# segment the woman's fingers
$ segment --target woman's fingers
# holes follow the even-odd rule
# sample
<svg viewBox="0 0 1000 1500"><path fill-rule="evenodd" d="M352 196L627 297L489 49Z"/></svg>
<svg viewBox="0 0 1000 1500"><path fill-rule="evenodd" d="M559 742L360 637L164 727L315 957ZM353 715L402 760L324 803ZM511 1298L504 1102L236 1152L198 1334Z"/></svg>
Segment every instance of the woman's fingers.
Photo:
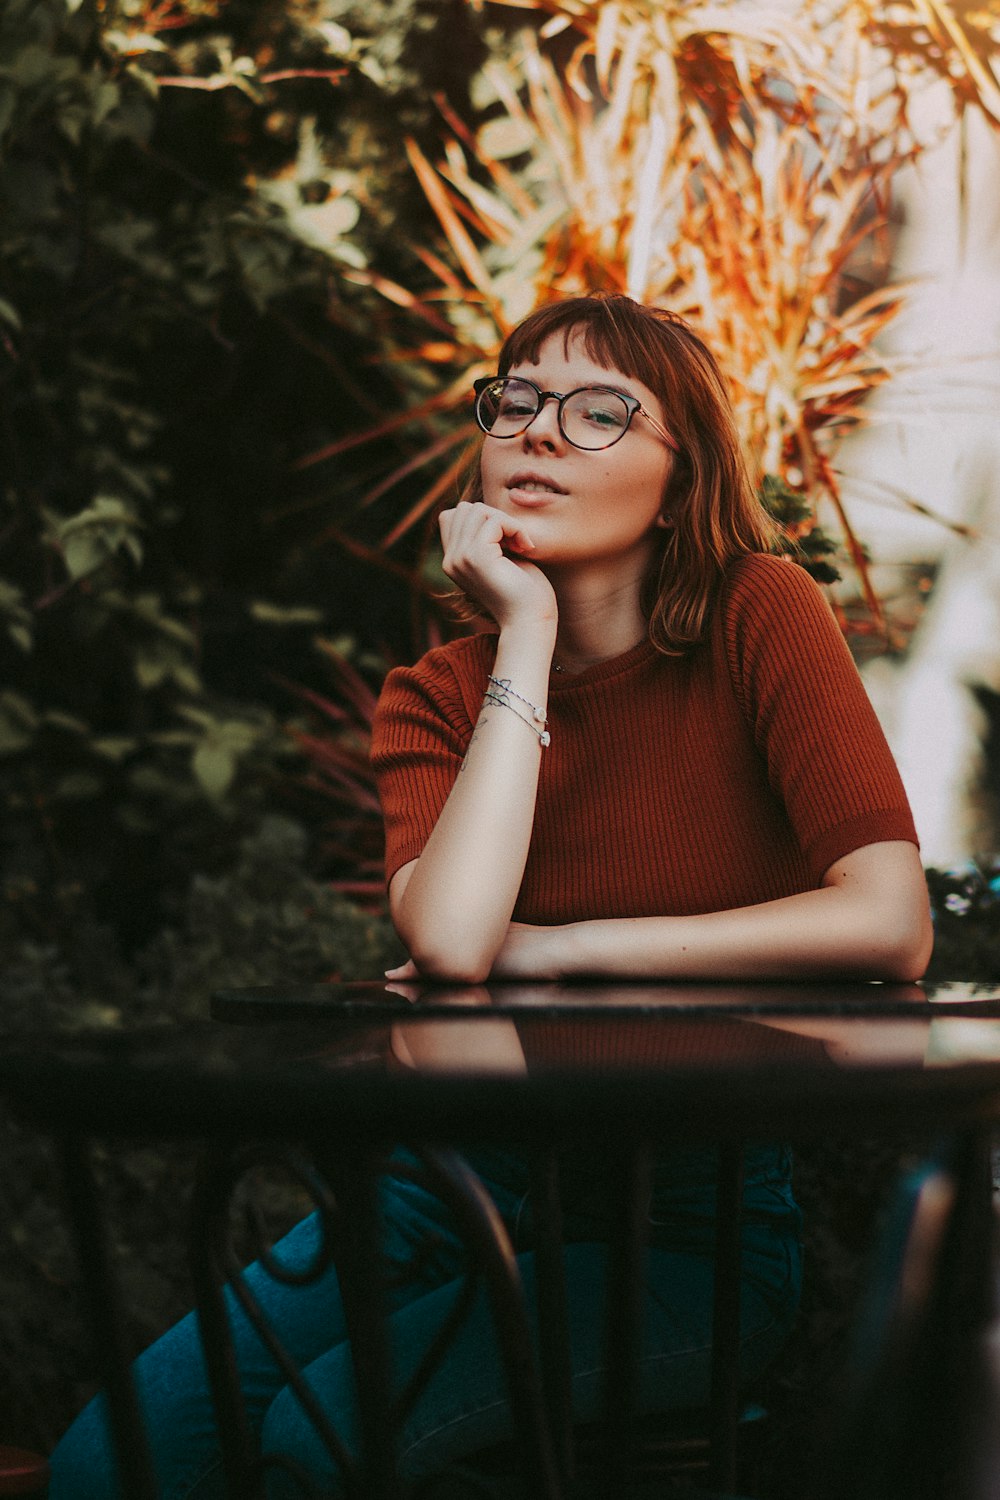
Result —
<svg viewBox="0 0 1000 1500"><path fill-rule="evenodd" d="M528 533L512 518L493 508L481 503L460 502L453 508L442 512L439 519L442 538L446 552L452 550L458 551L466 547L480 545L503 548L512 547L519 551L532 551L534 544Z"/></svg>
<svg viewBox="0 0 1000 1500"><path fill-rule="evenodd" d="M419 978L419 972L412 960L408 959L405 963L385 971L385 977L390 980L405 981Z"/></svg>
<svg viewBox="0 0 1000 1500"><path fill-rule="evenodd" d="M516 520L485 504L460 502L456 507L440 514L440 527L444 551L443 568L448 577L487 610L502 627L516 615L532 614L539 617L554 617L555 597L545 576L530 560L535 548L534 539Z"/></svg>
<svg viewBox="0 0 1000 1500"><path fill-rule="evenodd" d="M411 1003L415 1003L419 998L421 991L420 985L412 982L390 982L385 985L386 992L397 995Z"/></svg>
<svg viewBox="0 0 1000 1500"><path fill-rule="evenodd" d="M505 543L506 549L520 553L531 552L535 551L535 544L523 529L517 528L507 533Z"/></svg>

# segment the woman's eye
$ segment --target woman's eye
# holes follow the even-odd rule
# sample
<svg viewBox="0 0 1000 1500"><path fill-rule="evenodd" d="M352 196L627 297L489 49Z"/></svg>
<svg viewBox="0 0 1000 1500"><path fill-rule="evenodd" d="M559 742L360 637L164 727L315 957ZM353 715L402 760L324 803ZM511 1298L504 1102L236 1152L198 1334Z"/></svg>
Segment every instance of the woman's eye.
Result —
<svg viewBox="0 0 1000 1500"><path fill-rule="evenodd" d="M580 414L589 422L597 426L614 427L621 427L623 420L623 414L619 409L596 403L583 408Z"/></svg>
<svg viewBox="0 0 1000 1500"><path fill-rule="evenodd" d="M499 402L498 411L499 416L516 418L530 415L534 409L532 404L524 398L510 397L505 397Z"/></svg>

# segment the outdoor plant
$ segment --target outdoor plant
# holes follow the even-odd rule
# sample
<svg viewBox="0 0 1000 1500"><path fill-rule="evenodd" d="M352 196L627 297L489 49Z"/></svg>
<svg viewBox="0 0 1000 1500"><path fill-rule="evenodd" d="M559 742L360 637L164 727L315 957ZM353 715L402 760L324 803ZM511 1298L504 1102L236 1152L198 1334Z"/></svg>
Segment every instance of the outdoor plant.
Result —
<svg viewBox="0 0 1000 1500"><path fill-rule="evenodd" d="M907 291L887 279L892 247L891 178L932 142L918 130L916 105L929 85L947 79L956 116L972 108L1000 124L1000 94L993 69L1000 41L987 12L925 0L893 6L807 3L788 11L731 3L706 7L647 0L519 0L529 22L514 48L493 55L475 82L479 119L464 119L441 98L445 152L436 162L411 138L409 160L439 223L440 242L415 247L429 274L404 286L372 267L353 276L381 292L396 317L385 332L387 356L411 395L411 409L369 429L374 444L409 427L410 451L395 468L389 461L364 498L386 517L382 543L389 552L455 491L475 437L470 418L459 419L471 378L492 371L501 337L533 306L553 295L612 289L689 315L710 339L733 384L741 425L757 470L798 495L807 516L796 524L801 537L816 523L834 531L867 611L851 625L894 647L903 644L905 624L886 615L842 495L835 454L842 434L866 420L865 399L894 373L878 344ZM300 468L339 462L346 445L334 441L300 460ZM411 499L413 477L421 469L428 475L423 493Z"/></svg>
<svg viewBox="0 0 1000 1500"><path fill-rule="evenodd" d="M994 983L1000 980L1000 858L995 856L974 861L957 869L929 869L927 873L935 930L935 945L928 978L957 979Z"/></svg>
<svg viewBox="0 0 1000 1500"><path fill-rule="evenodd" d="M421 195L384 137L386 115L420 136L427 129L421 70L461 98L461 61L434 48L434 30L463 7L445 0L357 7L287 4L249 7L218 0L9 0L0 11L0 787L4 829L4 903L15 925L48 941L71 907L120 926L130 943L146 940L196 868L219 869L263 810L281 807L300 753L285 723L297 708L277 677L307 678L317 669L312 637L320 630L376 639L385 623L391 644L402 650L411 569L402 565L373 593L347 551L331 551L319 567L306 555L289 458L333 415L343 431L368 426L393 398L391 385L369 371L352 378L356 337L374 293L342 281L392 238L392 211L420 211ZM339 481L348 491L358 472L348 457Z"/></svg>

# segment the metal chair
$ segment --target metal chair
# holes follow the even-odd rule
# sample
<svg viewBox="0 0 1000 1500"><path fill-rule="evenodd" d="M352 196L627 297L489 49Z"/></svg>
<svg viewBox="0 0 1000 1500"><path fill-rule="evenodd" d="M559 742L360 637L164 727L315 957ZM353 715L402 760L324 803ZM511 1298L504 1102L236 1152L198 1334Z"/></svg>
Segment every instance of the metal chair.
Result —
<svg viewBox="0 0 1000 1500"><path fill-rule="evenodd" d="M469 1269L466 1292L405 1389L391 1398L383 1284L371 1273L380 1256L373 1186L383 1163L376 1157L345 1158L314 1146L301 1178L310 1182L323 1222L328 1248L312 1270L317 1277L335 1262L348 1321L360 1416L360 1452L348 1452L280 1341L280 1331L268 1327L241 1280L230 1234L232 1193L254 1158L245 1148L214 1150L196 1191L192 1245L196 1292L229 1492L246 1500L260 1493L266 1467L291 1468L280 1455L260 1456L244 1408L222 1287L227 1283L261 1336L338 1468L346 1493L374 1500L411 1494L415 1497L516 1495L532 1500L660 1495L666 1481L713 1480L732 1471L738 1388L732 1373L738 1345L739 1204L742 1156L738 1149L725 1152L719 1197L732 1200L732 1212L721 1216L716 1305L718 1323L714 1411L639 1419L636 1376L642 1300L642 1259L652 1155L641 1147L620 1165L610 1244L604 1418L584 1431L575 1430L570 1405L570 1367L557 1160L551 1153L536 1156L534 1178L538 1299L532 1311L526 1302L512 1245L490 1197L459 1154L428 1148L418 1152L425 1181L451 1211L467 1248ZM395 1446L401 1425L442 1359L479 1282L488 1293L510 1407L514 1444L410 1487L396 1477ZM318 1493L305 1476L295 1475L304 1496ZM261 1245L257 1251L271 1274L282 1276Z"/></svg>

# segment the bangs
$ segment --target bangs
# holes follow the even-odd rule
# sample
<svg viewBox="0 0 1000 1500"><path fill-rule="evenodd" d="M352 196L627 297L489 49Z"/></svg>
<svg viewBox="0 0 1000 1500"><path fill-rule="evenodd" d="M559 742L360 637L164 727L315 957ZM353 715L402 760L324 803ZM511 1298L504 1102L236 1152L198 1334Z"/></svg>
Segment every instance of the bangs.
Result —
<svg viewBox="0 0 1000 1500"><path fill-rule="evenodd" d="M633 304L619 305L618 300L584 297L549 304L537 310L509 335L502 348L498 364L499 373L504 376L512 366L523 363L537 363L542 346L551 336L562 334L565 351L575 334L581 335L586 353L595 362L638 380L658 393L663 389L665 350L651 334L660 320L652 309L640 308Z"/></svg>

